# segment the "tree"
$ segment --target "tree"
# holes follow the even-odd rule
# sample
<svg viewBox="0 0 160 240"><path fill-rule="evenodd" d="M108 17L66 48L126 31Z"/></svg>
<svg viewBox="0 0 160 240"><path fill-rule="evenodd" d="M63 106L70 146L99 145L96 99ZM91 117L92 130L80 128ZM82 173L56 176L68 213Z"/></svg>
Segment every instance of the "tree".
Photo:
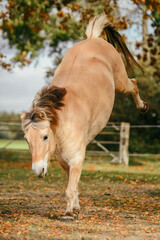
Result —
<svg viewBox="0 0 160 240"><path fill-rule="evenodd" d="M7 4L3 7L3 11L1 11L0 18L1 22L0 29L1 29L3 38L8 39L10 48L11 47L15 46L18 51L12 60L12 63L20 63L20 66L24 66L31 63L32 60L39 55L41 50L49 46L50 50L50 55L57 52L60 56L67 41L76 41L84 38L85 26L90 17L105 10L110 20L115 22L116 26L121 28L126 27L125 18L123 19L114 21L114 13L116 12L117 2L116 0L111 5L111 1L88 0L84 1L60 0L62 1L45 0L41 1L37 0L32 1L30 0L8 0ZM1 63L2 68L6 66Z"/></svg>
<svg viewBox="0 0 160 240"><path fill-rule="evenodd" d="M72 1L61 1L46 0L42 1L34 0L35 1L26 0L22 1L16 0L17 1L9 0L4 10L1 14L1 29L3 33L3 37L8 39L10 47L14 46L18 49L18 53L15 56L13 60L15 62L19 62L23 65L29 64L34 57L38 56L40 50L44 48L48 44L54 51L60 41L66 41L70 39L74 40L79 38L80 34L80 24L70 12L74 12L74 10L79 8L78 4L72 4ZM66 11L61 10L68 6Z"/></svg>
<svg viewBox="0 0 160 240"><path fill-rule="evenodd" d="M142 48L142 54L137 55L138 59L144 62L146 67L146 70L151 73L149 74L154 76L155 81L160 85L160 77L159 79L160 73L160 68L159 70L160 60L159 56L160 54L160 47L159 49L160 43L160 7L159 0L132 0L137 6L140 11L141 11L142 17L142 27L143 41L140 43L136 44L137 48L143 47ZM149 20L150 20L152 28L154 32L153 33L149 33Z"/></svg>

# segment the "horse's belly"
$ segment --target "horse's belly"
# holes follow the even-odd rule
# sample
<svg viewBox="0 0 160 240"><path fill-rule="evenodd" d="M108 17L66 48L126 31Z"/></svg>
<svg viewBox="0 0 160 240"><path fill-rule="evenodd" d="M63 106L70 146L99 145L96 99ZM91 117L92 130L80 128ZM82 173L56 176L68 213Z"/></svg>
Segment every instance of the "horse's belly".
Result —
<svg viewBox="0 0 160 240"><path fill-rule="evenodd" d="M88 130L88 143L92 140L93 140L96 135L105 127L111 115L114 103L115 95L115 91L113 86L113 88L111 87L109 91L104 94L104 96L101 96L99 102L97 102L97 105L92 113L92 116L90 124Z"/></svg>

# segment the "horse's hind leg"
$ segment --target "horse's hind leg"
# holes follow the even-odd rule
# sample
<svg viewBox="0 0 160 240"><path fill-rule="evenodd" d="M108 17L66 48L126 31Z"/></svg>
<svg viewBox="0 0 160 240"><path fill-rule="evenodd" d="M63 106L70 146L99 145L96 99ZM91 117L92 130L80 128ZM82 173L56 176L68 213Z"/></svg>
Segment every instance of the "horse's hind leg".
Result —
<svg viewBox="0 0 160 240"><path fill-rule="evenodd" d="M125 93L131 93L133 97L137 107L141 112L144 112L148 111L149 107L148 103L143 101L140 97L139 92L139 90L137 84L137 80L133 78L134 79L128 79L127 85L126 85L125 89Z"/></svg>

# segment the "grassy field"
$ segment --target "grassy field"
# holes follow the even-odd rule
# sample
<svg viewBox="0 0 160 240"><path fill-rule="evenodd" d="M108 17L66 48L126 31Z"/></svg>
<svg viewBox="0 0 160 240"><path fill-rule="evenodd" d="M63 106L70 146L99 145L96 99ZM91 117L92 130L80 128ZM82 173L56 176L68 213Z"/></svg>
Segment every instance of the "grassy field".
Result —
<svg viewBox="0 0 160 240"><path fill-rule="evenodd" d="M19 160L0 160L0 235L0 239L50 239L95 240L125 240L156 240L160 239L160 159L130 159L131 166L127 167L111 164L103 157L87 157L83 167L83 171L79 186L80 193L81 213L79 219L73 222L67 223L61 222L60 217L64 213L66 205L65 197L66 181L65 175L56 161L52 161L49 168L49 172L47 177L42 179L37 178L31 171L31 162Z"/></svg>
<svg viewBox="0 0 160 240"><path fill-rule="evenodd" d="M3 147L7 146L6 149L19 149L28 150L28 145L26 141L24 140L17 140L11 141L7 139L0 139L0 148L5 148Z"/></svg>

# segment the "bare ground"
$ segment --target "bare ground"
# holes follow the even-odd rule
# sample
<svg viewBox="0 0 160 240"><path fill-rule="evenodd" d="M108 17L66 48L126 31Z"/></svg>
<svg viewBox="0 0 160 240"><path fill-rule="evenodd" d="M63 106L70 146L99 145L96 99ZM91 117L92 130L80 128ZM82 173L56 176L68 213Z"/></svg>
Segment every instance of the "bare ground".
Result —
<svg viewBox="0 0 160 240"><path fill-rule="evenodd" d="M123 239L132 240L156 240L160 239L160 192L159 175L157 169L160 165L158 161L156 166L145 165L137 166L141 169L135 171L137 167L129 167L123 171L119 166L107 164L100 164L86 163L84 167L84 171L79 185L80 191L81 213L78 220L71 222L61 222L61 216L65 212L66 203L64 194L66 185L65 175L55 163L51 163L49 174L45 179L39 179L34 176L30 169L30 163L27 162L23 163L18 161L10 162L1 161L0 180L0 239L67 239L82 240L95 239L104 240L102 239L119 240Z"/></svg>

